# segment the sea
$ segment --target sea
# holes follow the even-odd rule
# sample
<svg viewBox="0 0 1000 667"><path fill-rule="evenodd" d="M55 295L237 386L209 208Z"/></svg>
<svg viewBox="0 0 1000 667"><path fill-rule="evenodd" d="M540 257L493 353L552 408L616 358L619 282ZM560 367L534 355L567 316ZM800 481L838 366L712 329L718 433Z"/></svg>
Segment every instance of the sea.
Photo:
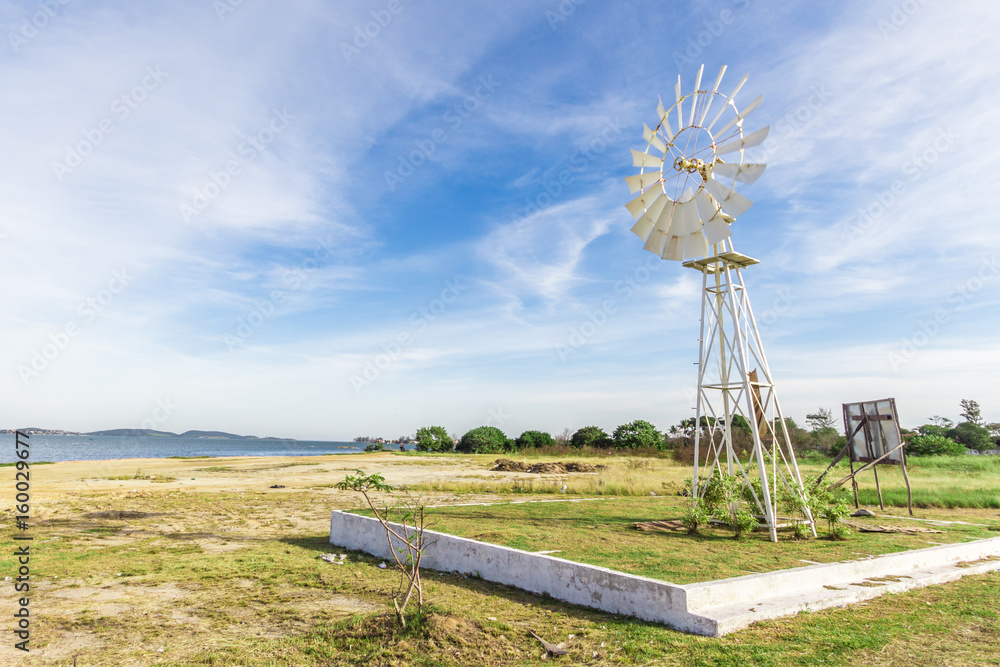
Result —
<svg viewBox="0 0 1000 667"><path fill-rule="evenodd" d="M147 436L33 435L28 438L30 462L49 461L53 462L145 458L190 457L291 456L312 456L363 452L367 443L346 442L261 439L195 438L160 436L151 437ZM0 463L16 462L14 434L0 434ZM398 452L399 445L386 444L385 449Z"/></svg>

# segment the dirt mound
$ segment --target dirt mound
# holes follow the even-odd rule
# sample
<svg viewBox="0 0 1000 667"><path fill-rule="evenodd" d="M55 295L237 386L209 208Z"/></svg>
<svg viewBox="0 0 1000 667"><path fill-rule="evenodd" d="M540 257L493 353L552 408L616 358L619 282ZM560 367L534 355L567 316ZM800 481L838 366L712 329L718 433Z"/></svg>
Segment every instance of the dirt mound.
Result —
<svg viewBox="0 0 1000 667"><path fill-rule="evenodd" d="M526 463L505 459L497 459L491 469L492 471L513 472L525 472L539 474L564 474L570 472L595 472L602 467L580 462L549 462L530 465Z"/></svg>
<svg viewBox="0 0 1000 667"><path fill-rule="evenodd" d="M541 463L530 466L526 471L530 473L545 474L565 474L567 470L565 465L561 463Z"/></svg>
<svg viewBox="0 0 1000 667"><path fill-rule="evenodd" d="M528 468L527 464L506 459L497 459L494 464L492 471L513 472L526 472Z"/></svg>

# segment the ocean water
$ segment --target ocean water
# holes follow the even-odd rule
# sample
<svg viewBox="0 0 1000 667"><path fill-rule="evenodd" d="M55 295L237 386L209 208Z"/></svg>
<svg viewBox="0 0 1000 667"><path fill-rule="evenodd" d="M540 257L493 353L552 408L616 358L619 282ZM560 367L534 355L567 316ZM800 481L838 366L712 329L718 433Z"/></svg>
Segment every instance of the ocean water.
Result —
<svg viewBox="0 0 1000 667"><path fill-rule="evenodd" d="M28 437L30 461L66 461L144 458L166 458L172 456L303 456L356 453L364 450L366 443L254 439L214 439L169 437L77 436L36 435ZM14 434L0 434L0 463L16 462ZM386 445L386 449L398 451L398 445Z"/></svg>

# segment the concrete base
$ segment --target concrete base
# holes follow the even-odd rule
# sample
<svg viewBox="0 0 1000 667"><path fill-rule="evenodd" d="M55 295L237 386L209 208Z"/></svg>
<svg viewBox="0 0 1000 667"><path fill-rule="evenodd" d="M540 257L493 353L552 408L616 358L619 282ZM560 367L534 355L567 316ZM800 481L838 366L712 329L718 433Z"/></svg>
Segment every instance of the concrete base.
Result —
<svg viewBox="0 0 1000 667"><path fill-rule="evenodd" d="M492 581L608 612L635 616L644 620L663 623L687 632L716 637L744 628L753 622L848 604L895 592L955 580L965 575L1000 570L1000 537L879 556L857 561L817 565L701 583L679 585L620 572L427 530L424 534L429 543L422 560L424 568L473 574ZM377 520L337 510L331 513L330 544L391 559L386 531Z"/></svg>

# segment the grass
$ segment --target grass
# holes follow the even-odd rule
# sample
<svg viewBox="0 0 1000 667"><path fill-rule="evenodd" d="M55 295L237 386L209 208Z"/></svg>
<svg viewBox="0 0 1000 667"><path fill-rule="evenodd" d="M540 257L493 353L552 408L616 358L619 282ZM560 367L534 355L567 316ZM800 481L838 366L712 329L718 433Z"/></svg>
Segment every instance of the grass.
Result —
<svg viewBox="0 0 1000 667"><path fill-rule="evenodd" d="M540 644L528 635L529 628L552 643L565 642L569 655L557 660L567 665L731 665L1000 664L996 652L1000 631L996 600L1000 593L1000 573L966 578L954 583L879 598L864 604L764 622L719 640L686 635L662 626L577 607L470 577L428 571L423 577L428 611L411 632L401 633L391 621L389 597L399 577L365 554L351 553L343 566L320 561L323 552L345 553L326 542L330 508L360 507L360 497L335 491L246 493L185 491L156 487L137 491L87 490L38 500L32 528L32 569L40 585L32 588L32 652L15 658L9 641L0 646L0 664L49 665L117 665L237 665L311 667L358 664L444 666L544 665ZM528 524L544 541L546 527L575 534L586 550L611 552L617 547L616 516L638 514L656 518L679 507L680 497L636 496L613 500L511 506L515 508L577 508L577 515L525 514ZM760 548L762 555L797 546L711 536L686 542L704 550L687 554L688 561ZM996 511L927 509L919 515L997 525ZM637 489L671 472L656 458L648 466L621 464L620 475L636 475ZM493 508L454 508L479 512L479 531L503 533L516 523ZM9 531L0 535L0 570L15 571L14 542ZM651 539L646 561L665 557L664 543L681 536L642 533ZM829 549L858 548L865 543L853 536L845 543L810 542ZM614 539L597 540L595 524L605 524ZM429 502L443 502L454 495L427 492ZM490 493L499 501L524 499L523 495ZM11 521L12 509L0 507L0 519ZM633 557L639 563L641 552L632 545Z"/></svg>
<svg viewBox="0 0 1000 667"><path fill-rule="evenodd" d="M730 528L709 526L693 536L683 532L647 532L634 529L634 522L680 519L688 502L676 497L625 498L561 503L548 502L430 508L427 515L433 530L532 552L557 550L554 556L675 583L689 583L804 566L804 561L829 562L858 559L858 555L878 555L931 546L927 542L948 543L996 536L985 526L954 525L933 527L945 531L941 534L852 533L846 541L823 539L794 540L790 531L779 532L779 545L770 542L766 533L760 530L735 543ZM914 523L884 517L868 521L882 525ZM826 522L816 522L821 537L827 533Z"/></svg>
<svg viewBox="0 0 1000 667"><path fill-rule="evenodd" d="M674 495L683 489L691 474L691 468L664 457L648 458L628 456L581 457L585 462L606 466L595 474L543 475L489 473L488 468L479 474L410 486L412 490L420 492L447 492L459 494L480 494L501 493L547 495L564 493L570 496L625 496ZM961 456L957 457L910 457L908 466L914 506L921 508L965 508L1000 509L1000 457ZM906 507L906 486L899 466L879 466L879 478L884 501L888 506ZM805 480L814 478L827 468L830 458L809 451L799 459L799 467ZM858 476L859 500L862 504L877 505L878 501L873 474L870 470ZM848 463L842 460L824 479L831 484L849 473ZM466 459L477 461L486 468L499 456L493 455L466 455ZM519 455L509 457L521 460L533 458Z"/></svg>

